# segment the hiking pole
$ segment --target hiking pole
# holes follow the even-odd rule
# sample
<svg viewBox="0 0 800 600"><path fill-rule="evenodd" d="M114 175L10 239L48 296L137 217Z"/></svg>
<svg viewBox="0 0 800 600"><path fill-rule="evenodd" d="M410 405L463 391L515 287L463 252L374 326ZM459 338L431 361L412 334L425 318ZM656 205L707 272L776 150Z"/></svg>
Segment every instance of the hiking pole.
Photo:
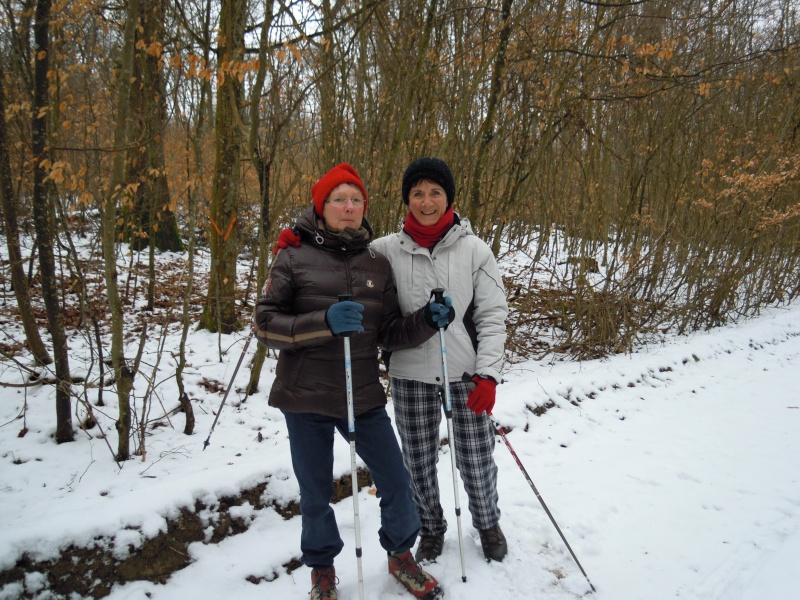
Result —
<svg viewBox="0 0 800 600"><path fill-rule="evenodd" d="M544 501L515 451L505 435L505 431L493 420L492 421L495 431L500 435L504 443L510 452L549 518L556 529L572 557L589 584L591 589L596 592L595 588L589 579L585 571ZM462 376L462 381L470 383L474 387L471 376L465 372Z"/></svg>
<svg viewBox="0 0 800 600"><path fill-rule="evenodd" d="M207 448L222 410L239 369L241 365L250 343L255 333L255 327L252 326L241 355L234 370L230 384L226 390L221 403L211 427L209 434L204 443L203 450ZM271 279L272 270L275 264L276 259L281 250L278 249L267 273L267 280L264 295L266 295Z"/></svg>
<svg viewBox="0 0 800 600"><path fill-rule="evenodd" d="M343 334L345 362L348 427L348 437L350 446L352 491L354 515L354 521L358 574L359 596L360 600L364 600L364 588L362 562L362 552L360 528L356 458L355 435L355 425L351 360L349 336L351 332L345 332ZM339 302L352 300L352 294L339 294Z"/></svg>
<svg viewBox="0 0 800 600"><path fill-rule="evenodd" d="M493 421L494 428L500 435L535 494L553 524L558 532L562 540L569 551L572 557L589 584L591 589L596 592L596 590L578 559L544 501L513 448L507 438L503 429L497 426L497 424Z"/></svg>
<svg viewBox="0 0 800 600"><path fill-rule="evenodd" d="M444 393L442 397L447 424L448 434L448 443L451 459L451 466L454 490L455 507L462 573L462 581L466 582L465 562L461 520L461 514L456 459L453 438L453 425L452 406L447 368L445 334L445 328L440 326L439 331L442 364L443 386ZM444 288L434 288L431 293L435 302L444 304Z"/></svg>
<svg viewBox="0 0 800 600"><path fill-rule="evenodd" d="M254 333L254 328L252 328L248 336L240 357L239 358L235 368L229 385L225 392L221 403L211 427L209 434L204 443L203 450L207 448L210 442L210 439L226 401L229 393L234 383L235 378L241 365Z"/></svg>

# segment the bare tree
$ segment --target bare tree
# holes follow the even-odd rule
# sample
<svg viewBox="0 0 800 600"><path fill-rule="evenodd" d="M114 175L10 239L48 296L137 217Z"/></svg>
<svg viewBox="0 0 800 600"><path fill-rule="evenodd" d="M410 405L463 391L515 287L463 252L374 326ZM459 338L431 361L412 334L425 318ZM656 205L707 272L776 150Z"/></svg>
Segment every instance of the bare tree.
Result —
<svg viewBox="0 0 800 600"><path fill-rule="evenodd" d="M12 282L27 343L36 363L40 365L46 365L53 362L40 336L30 298L28 282L24 272L23 261L20 248L16 201L13 191L11 171L7 145L8 141L6 129L4 78L5 80L4 57L0 52L0 117L0 177L0 199L2 203L4 222Z"/></svg>
<svg viewBox="0 0 800 600"><path fill-rule="evenodd" d="M130 191L126 183L125 152L119 151L114 155L112 181L107 194L103 214L103 238L102 242L105 278L109 311L111 315L111 357L119 407L117 426L119 435L117 460L127 460L130 456L131 413L130 396L135 375L124 354L124 320L117 278L116 241L117 205ZM131 81L133 70L135 35L139 20L139 0L129 0L125 17L124 35L117 79L117 109L114 133L114 147L121 150L127 143L129 126Z"/></svg>
<svg viewBox="0 0 800 600"><path fill-rule="evenodd" d="M133 76L137 83L131 99L131 111L136 122L141 124L138 134L140 144L128 151L129 182L140 182L133 196L132 206L125 213L130 213L126 227L126 238L136 250L150 246L162 251L179 251L183 249L170 197L167 167L164 154L164 147L167 130L167 115L166 92L160 65L164 60L164 0L143 0L141 14L141 31L137 31L137 43L140 47L136 53Z"/></svg>
<svg viewBox="0 0 800 600"><path fill-rule="evenodd" d="M33 178L33 206L40 271L42 278L42 293L45 304L53 346L56 376L56 441L60 443L72 441L74 436L72 428L70 390L71 383L66 335L59 305L58 286L53 248L55 244L53 205L50 200L47 180L49 160L47 146L47 117L49 106L48 84L49 60L49 22L51 18L51 0L37 0L35 16L34 34L35 52L33 118L32 131L33 135L32 150L35 162Z"/></svg>
<svg viewBox="0 0 800 600"><path fill-rule="evenodd" d="M231 333L239 328L235 304L237 274L238 242L236 221L239 217L240 194L241 190L242 120L243 90L240 76L244 57L244 35L247 5L245 0L223 0L220 11L220 26L217 73L216 136L216 148L213 185L209 218L211 222L211 269L205 308L201 322L204 328L224 334Z"/></svg>

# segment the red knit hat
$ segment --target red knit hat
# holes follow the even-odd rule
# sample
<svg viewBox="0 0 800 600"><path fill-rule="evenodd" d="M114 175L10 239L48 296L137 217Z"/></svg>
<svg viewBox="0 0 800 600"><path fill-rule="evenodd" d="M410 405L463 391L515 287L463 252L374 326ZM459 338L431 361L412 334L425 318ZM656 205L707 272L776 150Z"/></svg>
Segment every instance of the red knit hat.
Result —
<svg viewBox="0 0 800 600"><path fill-rule="evenodd" d="M368 201L368 197L364 186L360 177L354 168L350 165L346 163L341 163L330 170L315 183L311 189L312 200L314 204L317 216L322 217L323 213L323 206L325 201L329 196L332 190L341 184L346 183L352 184L359 188L363 195L364 199L364 211L366 212Z"/></svg>

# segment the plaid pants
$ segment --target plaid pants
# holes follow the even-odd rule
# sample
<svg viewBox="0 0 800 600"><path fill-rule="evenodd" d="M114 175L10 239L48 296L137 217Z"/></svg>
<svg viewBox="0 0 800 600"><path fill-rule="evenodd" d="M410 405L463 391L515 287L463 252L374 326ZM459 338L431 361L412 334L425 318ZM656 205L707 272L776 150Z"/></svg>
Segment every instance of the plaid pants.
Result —
<svg viewBox="0 0 800 600"><path fill-rule="evenodd" d="M412 490L422 524L421 535L443 535L448 526L440 502L437 469L440 441L440 427L443 411L441 386L410 380L391 378L391 389L396 422L402 445L404 462L411 478ZM474 528L487 529L497 524L500 518L498 505L497 476L498 470L493 458L495 438L490 416L477 416L466 405L468 397L468 383L454 382L450 384L453 413L453 443L457 464L468 498L468 505Z"/></svg>

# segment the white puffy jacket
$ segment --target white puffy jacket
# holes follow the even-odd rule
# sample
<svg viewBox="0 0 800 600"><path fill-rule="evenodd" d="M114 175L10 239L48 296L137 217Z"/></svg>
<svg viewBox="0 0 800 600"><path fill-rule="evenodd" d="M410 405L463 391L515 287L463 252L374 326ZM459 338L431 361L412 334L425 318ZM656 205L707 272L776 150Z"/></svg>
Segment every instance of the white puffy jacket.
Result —
<svg viewBox="0 0 800 600"><path fill-rule="evenodd" d="M469 221L458 217L457 222L437 244L432 252L416 243L409 235L402 231L373 241L371 247L388 258L392 267L401 311L404 316L412 313L429 301L432 289L441 287L452 300L456 315L455 321L448 326L445 336L448 373L449 381L460 381L464 372L493 378L500 383L506 336L505 323L508 311L504 287L498 266L489 246L472 233ZM440 340L438 334L419 347L392 352L389 370L392 377L434 384L441 383L442 376Z"/></svg>

